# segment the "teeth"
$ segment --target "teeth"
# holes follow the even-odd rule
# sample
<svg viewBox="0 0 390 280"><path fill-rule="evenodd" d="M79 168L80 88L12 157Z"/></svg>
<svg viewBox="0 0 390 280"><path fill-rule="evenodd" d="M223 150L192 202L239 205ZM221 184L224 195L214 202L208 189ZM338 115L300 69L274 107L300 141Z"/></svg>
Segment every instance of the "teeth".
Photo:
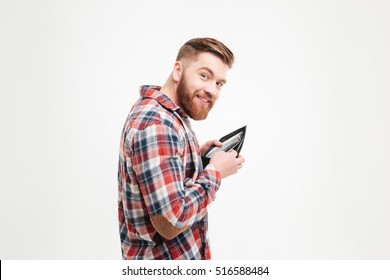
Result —
<svg viewBox="0 0 390 280"><path fill-rule="evenodd" d="M198 96L198 97L201 101L209 103L207 102L210 102L206 99L204 99Z"/></svg>

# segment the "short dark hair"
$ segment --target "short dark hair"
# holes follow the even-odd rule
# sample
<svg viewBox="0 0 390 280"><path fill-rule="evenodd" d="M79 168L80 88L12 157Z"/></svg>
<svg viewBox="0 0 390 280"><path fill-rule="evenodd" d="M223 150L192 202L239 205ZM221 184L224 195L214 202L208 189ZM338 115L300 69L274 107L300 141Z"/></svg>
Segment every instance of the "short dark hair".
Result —
<svg viewBox="0 0 390 280"><path fill-rule="evenodd" d="M211 38L195 38L188 41L181 47L179 51L176 59L177 61L183 58L191 57L196 56L200 53L208 52L213 54L220 58L224 63L228 65L229 68L231 68L234 62L234 56L231 50L226 47L223 43L215 39Z"/></svg>

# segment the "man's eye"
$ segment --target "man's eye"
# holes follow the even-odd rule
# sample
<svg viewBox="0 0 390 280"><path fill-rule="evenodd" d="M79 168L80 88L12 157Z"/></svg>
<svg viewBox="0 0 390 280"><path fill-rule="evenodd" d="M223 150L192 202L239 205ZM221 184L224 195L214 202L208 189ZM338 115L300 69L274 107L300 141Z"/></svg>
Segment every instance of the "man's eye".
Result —
<svg viewBox="0 0 390 280"><path fill-rule="evenodd" d="M208 80L208 75L204 74L201 74L201 76L204 80Z"/></svg>
<svg viewBox="0 0 390 280"><path fill-rule="evenodd" d="M216 83L218 87L222 87L223 85L223 83L219 82Z"/></svg>

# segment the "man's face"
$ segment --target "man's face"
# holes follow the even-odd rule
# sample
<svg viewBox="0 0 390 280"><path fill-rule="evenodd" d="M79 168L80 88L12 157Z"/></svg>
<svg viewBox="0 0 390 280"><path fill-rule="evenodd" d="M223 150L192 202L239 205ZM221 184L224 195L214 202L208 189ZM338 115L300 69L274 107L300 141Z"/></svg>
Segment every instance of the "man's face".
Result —
<svg viewBox="0 0 390 280"><path fill-rule="evenodd" d="M209 112L218 98L221 88L226 82L226 76L229 68L221 59L210 53L202 53L192 60L185 61L183 64L183 72L177 87L177 96L179 105L189 117L195 120L202 120L206 118Z"/></svg>

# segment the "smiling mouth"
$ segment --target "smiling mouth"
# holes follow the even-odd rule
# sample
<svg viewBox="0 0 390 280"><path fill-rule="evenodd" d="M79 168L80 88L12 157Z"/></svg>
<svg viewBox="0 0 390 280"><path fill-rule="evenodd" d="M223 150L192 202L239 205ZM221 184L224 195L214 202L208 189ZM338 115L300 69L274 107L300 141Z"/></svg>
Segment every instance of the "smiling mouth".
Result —
<svg viewBox="0 0 390 280"><path fill-rule="evenodd" d="M201 103L205 105L208 105L210 102L208 99L204 98L201 97L197 95L198 96L196 96Z"/></svg>

